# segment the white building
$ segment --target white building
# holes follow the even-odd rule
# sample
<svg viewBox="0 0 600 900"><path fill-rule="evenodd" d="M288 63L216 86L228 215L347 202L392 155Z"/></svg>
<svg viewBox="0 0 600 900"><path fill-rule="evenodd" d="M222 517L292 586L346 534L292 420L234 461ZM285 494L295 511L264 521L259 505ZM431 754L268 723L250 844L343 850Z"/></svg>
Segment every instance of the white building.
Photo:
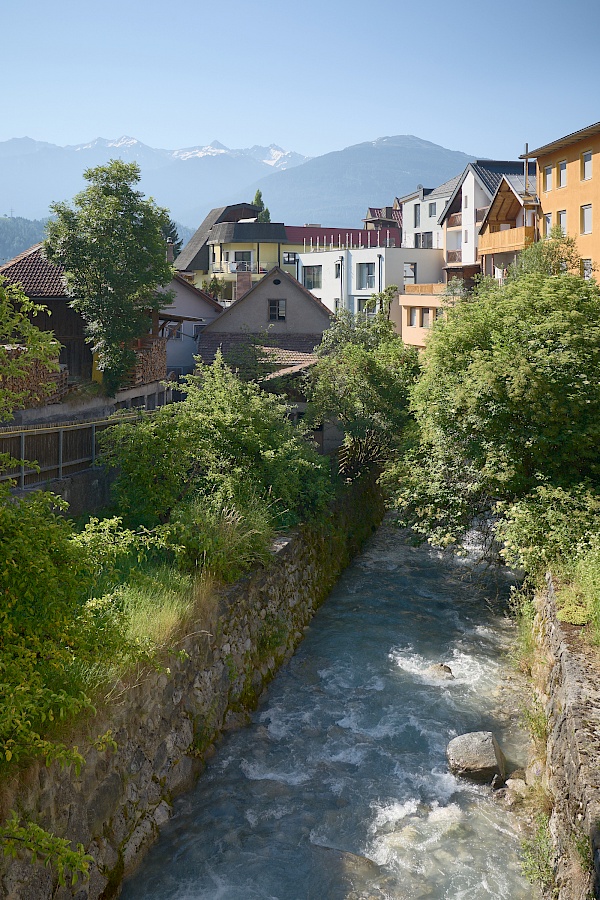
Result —
<svg viewBox="0 0 600 900"><path fill-rule="evenodd" d="M382 291L392 285L397 285L401 297L406 286L442 281L444 260L443 250L427 250L415 248L386 247L354 248L299 253L299 281L333 312L344 308L354 313L360 312L371 295ZM400 332L400 315L401 303L397 297L392 304L390 317Z"/></svg>
<svg viewBox="0 0 600 900"><path fill-rule="evenodd" d="M402 207L402 248L431 249L444 249L444 230L438 221L461 176L459 175L449 181L433 189L420 186L413 192L395 200Z"/></svg>

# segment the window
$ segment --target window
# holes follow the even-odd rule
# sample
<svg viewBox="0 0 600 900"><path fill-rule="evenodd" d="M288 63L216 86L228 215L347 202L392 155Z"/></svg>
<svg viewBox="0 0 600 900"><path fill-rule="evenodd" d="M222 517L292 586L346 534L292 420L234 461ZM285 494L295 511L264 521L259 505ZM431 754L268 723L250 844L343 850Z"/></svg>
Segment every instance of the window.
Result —
<svg viewBox="0 0 600 900"><path fill-rule="evenodd" d="M587 180L591 179L592 175L592 151L587 151L581 154L581 176L582 180Z"/></svg>
<svg viewBox="0 0 600 900"><path fill-rule="evenodd" d="M552 227L552 215L553 214L549 213L544 215L544 233L547 238L550 235Z"/></svg>
<svg viewBox="0 0 600 900"><path fill-rule="evenodd" d="M251 251L234 251L234 258L236 265L236 271L251 271Z"/></svg>
<svg viewBox="0 0 600 900"><path fill-rule="evenodd" d="M298 253L294 252L284 251L283 254L283 265L295 265L298 258Z"/></svg>
<svg viewBox="0 0 600 900"><path fill-rule="evenodd" d="M420 204L415 204L414 209L414 226L415 228L420 226Z"/></svg>
<svg viewBox="0 0 600 900"><path fill-rule="evenodd" d="M588 234L592 232L592 207L590 203L590 205L581 206L581 234Z"/></svg>
<svg viewBox="0 0 600 900"><path fill-rule="evenodd" d="M435 319L437 320L443 318L444 314L444 309L441 307L439 307L435 309Z"/></svg>
<svg viewBox="0 0 600 900"><path fill-rule="evenodd" d="M303 269L303 284L308 290L319 289L322 287L322 265L317 265L315 266L305 266Z"/></svg>
<svg viewBox="0 0 600 900"><path fill-rule="evenodd" d="M414 247L418 249L433 249L433 232L425 232L423 233L415 233Z"/></svg>
<svg viewBox="0 0 600 900"><path fill-rule="evenodd" d="M431 312L430 308L425 307L421 309L421 327L425 328L429 328L431 323Z"/></svg>
<svg viewBox="0 0 600 900"><path fill-rule="evenodd" d="M183 336L182 331L182 323L177 323L169 326L169 340L182 340Z"/></svg>
<svg viewBox="0 0 600 900"><path fill-rule="evenodd" d="M593 274L593 265L591 259L582 259L581 263L582 277L587 280L591 278Z"/></svg>
<svg viewBox="0 0 600 900"><path fill-rule="evenodd" d="M560 210L557 214L557 223L560 227L563 233L566 234L566 210Z"/></svg>
<svg viewBox="0 0 600 900"><path fill-rule="evenodd" d="M409 324L412 328L417 326L417 307L410 307L408 311L408 316Z"/></svg>
<svg viewBox="0 0 600 900"><path fill-rule="evenodd" d="M468 195L464 195L463 198L463 208L466 209L468 208Z"/></svg>
<svg viewBox="0 0 600 900"><path fill-rule="evenodd" d="M286 317L286 299L268 299L269 315L269 321L284 321Z"/></svg>
<svg viewBox="0 0 600 900"><path fill-rule="evenodd" d="M552 191L552 174L553 168L552 165L544 167L544 191Z"/></svg>
<svg viewBox="0 0 600 900"><path fill-rule="evenodd" d="M375 288L375 262L371 263L361 263L357 264L357 289L362 290Z"/></svg>
<svg viewBox="0 0 600 900"><path fill-rule="evenodd" d="M557 186L561 188L565 187L567 183L567 164L566 160L561 160L557 165Z"/></svg>
<svg viewBox="0 0 600 900"><path fill-rule="evenodd" d="M464 243L467 244L468 242L469 237L469 233L468 230L465 229L464 234Z"/></svg>
<svg viewBox="0 0 600 900"><path fill-rule="evenodd" d="M417 267L417 263L409 263L405 262L403 265L403 272L404 284L416 284Z"/></svg>
<svg viewBox="0 0 600 900"><path fill-rule="evenodd" d="M193 327L194 331L194 339L198 339L202 332L206 326L206 323L195 323Z"/></svg>
<svg viewBox="0 0 600 900"><path fill-rule="evenodd" d="M335 263L335 277L336 279L341 278L342 265L343 264L339 261Z"/></svg>
<svg viewBox="0 0 600 900"><path fill-rule="evenodd" d="M429 217L435 217L436 215L437 210L437 206L436 202L431 202L428 204L429 208Z"/></svg>

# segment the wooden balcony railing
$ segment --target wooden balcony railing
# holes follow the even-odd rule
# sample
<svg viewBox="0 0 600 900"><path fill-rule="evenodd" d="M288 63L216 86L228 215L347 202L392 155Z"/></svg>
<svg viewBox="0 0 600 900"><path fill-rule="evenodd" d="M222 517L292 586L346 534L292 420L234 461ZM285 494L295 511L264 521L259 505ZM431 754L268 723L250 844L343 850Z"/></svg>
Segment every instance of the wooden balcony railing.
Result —
<svg viewBox="0 0 600 900"><path fill-rule="evenodd" d="M456 213L449 216L448 220L447 227L451 228L456 227L462 227L462 213Z"/></svg>
<svg viewBox="0 0 600 900"><path fill-rule="evenodd" d="M445 283L428 283L426 284L405 284L405 293L408 294L426 295L443 294L447 286Z"/></svg>
<svg viewBox="0 0 600 900"><path fill-rule="evenodd" d="M507 229L491 233L487 232L479 236L478 249L478 255L488 255L493 253L516 252L523 249L535 240L535 228L532 226L523 226L519 227Z"/></svg>
<svg viewBox="0 0 600 900"><path fill-rule="evenodd" d="M462 262L462 250L448 250L447 253L447 263L458 263Z"/></svg>

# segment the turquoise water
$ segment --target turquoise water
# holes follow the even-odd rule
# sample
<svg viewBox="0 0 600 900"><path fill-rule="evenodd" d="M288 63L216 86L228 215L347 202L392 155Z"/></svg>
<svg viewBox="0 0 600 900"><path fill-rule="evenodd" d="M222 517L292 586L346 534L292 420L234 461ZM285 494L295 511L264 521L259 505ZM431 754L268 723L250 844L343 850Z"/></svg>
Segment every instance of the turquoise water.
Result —
<svg viewBox="0 0 600 900"><path fill-rule="evenodd" d="M444 749L451 738L466 731L493 729L513 767L525 764L526 743L515 716L507 713L511 695L502 690L508 668L504 656L512 631L496 595L498 586L469 575L468 566L429 549L407 547L396 530L384 526L345 574L313 621L296 655L271 684L249 726L224 738L195 790L176 802L174 815L136 874L124 884L122 897L130 900L385 900L506 898L512 900L538 896L520 875L518 821L493 799L491 790L458 780L448 772ZM456 680L440 681L426 670L437 661L451 665Z"/></svg>

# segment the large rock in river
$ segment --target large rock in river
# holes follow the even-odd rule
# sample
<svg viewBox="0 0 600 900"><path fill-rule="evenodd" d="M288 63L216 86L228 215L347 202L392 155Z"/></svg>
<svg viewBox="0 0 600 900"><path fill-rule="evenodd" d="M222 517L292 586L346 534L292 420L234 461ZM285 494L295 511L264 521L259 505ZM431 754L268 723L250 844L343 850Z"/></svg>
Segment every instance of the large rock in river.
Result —
<svg viewBox="0 0 600 900"><path fill-rule="evenodd" d="M482 731L460 735L449 742L447 749L447 754L450 770L456 775L468 778L477 782L490 783L495 780L504 782L506 775L506 763L504 755L491 731Z"/></svg>

